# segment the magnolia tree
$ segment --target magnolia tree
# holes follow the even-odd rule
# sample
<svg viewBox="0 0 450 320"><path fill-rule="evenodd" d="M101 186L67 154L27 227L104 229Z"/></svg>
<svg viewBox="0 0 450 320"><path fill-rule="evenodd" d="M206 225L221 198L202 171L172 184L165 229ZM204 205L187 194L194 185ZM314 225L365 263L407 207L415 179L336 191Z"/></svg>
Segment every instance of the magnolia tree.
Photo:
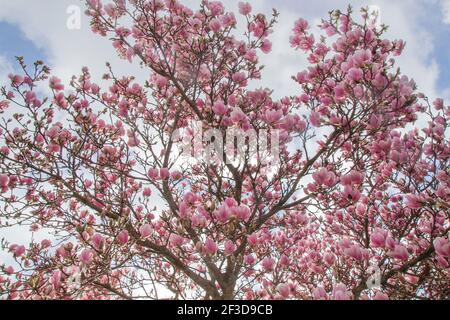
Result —
<svg viewBox="0 0 450 320"><path fill-rule="evenodd" d="M118 54L148 71L148 80L140 84L132 77L117 77L109 65L104 80L111 85L104 89L93 82L87 67L71 82L69 90L39 61L32 70L19 58L24 74L10 75L10 86L3 88L0 148L1 227L27 226L30 232L48 233L48 239L23 246L4 239L1 245L16 261L0 266L0 296L12 299L400 299L449 298L450 246L449 242L450 184L448 131L450 111L441 98L430 103L425 95L417 92L414 81L401 74L393 59L400 55L406 43L383 38L387 27L378 25L365 8L361 16L335 10L320 25L323 35L317 40L306 21L299 18L292 31L291 46L306 55L310 66L292 78L298 85L291 97L275 100L270 89L250 89L250 85L262 77L259 56L272 50L269 36L278 16L276 10L271 18L253 13L249 3L239 3L239 12L246 27L242 35L236 33L236 16L219 2L204 0L195 11L174 0L114 0L107 3L91 0L86 3L93 32L110 38Z"/></svg>

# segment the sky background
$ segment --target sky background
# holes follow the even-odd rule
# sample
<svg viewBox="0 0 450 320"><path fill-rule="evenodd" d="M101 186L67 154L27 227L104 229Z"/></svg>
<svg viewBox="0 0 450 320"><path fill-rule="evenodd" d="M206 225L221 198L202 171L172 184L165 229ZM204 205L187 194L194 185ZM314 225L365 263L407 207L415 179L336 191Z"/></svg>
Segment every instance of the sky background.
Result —
<svg viewBox="0 0 450 320"><path fill-rule="evenodd" d="M394 39L403 38L407 43L407 47L398 61L403 73L415 79L421 91L431 98L444 97L448 103L450 95L450 0L387 0L355 1L327 0L260 0L251 2L255 11L270 14L273 7L280 12L279 22L270 38L273 42L273 51L268 55L264 55L262 61L266 66L263 72L262 81L258 86L266 86L273 89L275 97L297 94L299 89L290 77L305 68L307 64L304 56L290 48L289 39L294 21L300 17L308 19L314 26L333 9L345 9L350 3L357 9L363 6L372 5L379 7L381 14L381 22L390 26L387 37ZM29 66L37 59L45 61L51 68L53 73L62 79L67 85L72 75L79 74L82 66L89 66L94 79L99 79L106 70L105 62L110 61L116 74L133 75L142 80L148 78L148 72L117 58L110 41L91 33L88 18L83 15L84 8L80 0L0 0L0 84L4 84L8 74L18 70L14 56L23 56ZM13 231L0 230L0 238L7 236L9 240L22 244L29 242L30 233ZM68 9L78 8L81 10L81 24L79 29L71 30L66 26L70 15ZM226 8L237 12L238 0L224 0ZM188 4L194 9L198 6L199 0L181 1Z"/></svg>
<svg viewBox="0 0 450 320"><path fill-rule="evenodd" d="M261 85L273 88L276 96L293 95L299 87L289 78L307 65L303 56L291 48L288 41L294 21L299 17L303 17L315 24L331 10L337 8L345 9L351 3L356 9L368 5L374 5L380 8L382 22L390 25L388 36L392 38L402 38L408 42L403 56L398 61L403 73L415 79L421 91L433 98L438 96L450 98L450 0L381 0L359 1L325 0L318 1L304 0L259 0L251 1L254 11L270 14L272 8L277 8L280 13L280 19L271 38L274 44L272 53L263 57L263 61L266 65ZM105 70L105 61L111 62L116 73L133 74L143 79L147 76L144 71L117 58L110 42L91 33L88 18L83 15L84 8L81 0L0 0L0 83L4 82L7 74L18 67L13 56L22 55L30 65L37 59L43 59L52 68L54 73L68 82L71 76L80 72L81 67L87 66L92 70L94 78L99 79ZM67 28L68 12L76 5L81 13L81 22L80 29L71 30ZM224 0L227 9L237 11L238 0ZM198 6L199 0L181 1L188 4L193 8Z"/></svg>

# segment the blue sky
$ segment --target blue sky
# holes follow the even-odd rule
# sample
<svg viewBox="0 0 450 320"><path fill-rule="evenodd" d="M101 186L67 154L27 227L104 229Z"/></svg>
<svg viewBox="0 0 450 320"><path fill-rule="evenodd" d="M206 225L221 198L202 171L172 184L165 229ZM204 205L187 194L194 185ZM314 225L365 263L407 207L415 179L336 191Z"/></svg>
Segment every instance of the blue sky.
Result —
<svg viewBox="0 0 450 320"><path fill-rule="evenodd" d="M15 61L14 56L24 56L27 61L44 60L48 57L44 51L44 50L37 48L33 42L25 36L19 26L6 22L2 21L0 23L0 55L4 56L11 64Z"/></svg>
<svg viewBox="0 0 450 320"><path fill-rule="evenodd" d="M435 43L435 47L433 51L433 55L439 65L440 72L439 76L438 89L443 90L450 87L450 24L443 23L444 19L443 14L438 5L435 4L428 6L426 14L429 18L423 18L421 22L424 28L430 30L433 37L433 42Z"/></svg>

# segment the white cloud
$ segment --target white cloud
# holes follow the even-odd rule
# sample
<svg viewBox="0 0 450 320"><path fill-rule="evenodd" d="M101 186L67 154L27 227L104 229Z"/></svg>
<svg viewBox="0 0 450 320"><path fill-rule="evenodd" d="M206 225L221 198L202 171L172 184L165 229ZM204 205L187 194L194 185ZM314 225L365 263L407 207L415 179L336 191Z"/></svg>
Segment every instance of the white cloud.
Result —
<svg viewBox="0 0 450 320"><path fill-rule="evenodd" d="M414 1L403 0L393 1L388 0L366 1L325 1L313 4L308 0L292 1L280 2L280 22L272 38L274 42L274 51L264 62L268 65L265 71L266 79L275 84L274 89L289 94L294 94L298 88L286 75L294 75L306 66L306 61L301 53L295 53L287 41L290 35L294 20L300 16L309 20L317 22L322 18L326 18L329 11L338 8L342 10L346 8L349 3L353 6L356 15L359 7L375 5L380 9L381 22L390 26L386 36L390 39L403 39L408 43L401 57L397 58L397 64L401 67L402 73L414 79L418 85L419 90L431 97L443 96L448 98L448 91L439 91L437 86L440 72L438 65L433 56L434 43L431 32L421 25L425 14L425 9L429 4L428 0ZM263 1L266 5L266 10L271 7L270 1ZM445 1L450 4L450 0Z"/></svg>
<svg viewBox="0 0 450 320"><path fill-rule="evenodd" d="M443 22L447 24L450 24L450 0L441 0L442 11L443 17Z"/></svg>
<svg viewBox="0 0 450 320"><path fill-rule="evenodd" d="M140 78L146 77L147 72L118 58L108 39L91 34L88 16L81 16L81 30L70 30L66 27L69 15L66 10L74 4L74 0L44 0L33 2L26 0L3 1L0 11L0 19L18 25L29 39L38 47L47 52L54 73L68 81L73 74L78 74L82 66L89 66L95 78L99 79L105 70L105 62L110 61L119 74L133 74ZM337 8L345 9L348 1L335 1L313 2L305 0L289 0L281 2L263 0L252 3L254 10L270 14L274 6L280 11L279 22L271 38L274 42L272 54L264 55L262 60L266 67L263 73L263 80L260 85L274 88L276 97L295 94L299 87L289 78L307 65L304 55L290 48L289 39L294 21L301 16L312 21L318 21L332 9ZM429 4L427 0L415 1L401 0L397 1L379 0L374 3L370 1L360 1L352 0L355 9L365 5L376 5L380 8L383 21L390 26L389 37L402 38L408 42L403 56L398 61L404 74L411 76L417 81L419 88L429 95L437 96L436 84L439 76L438 66L432 58L433 46L431 34L420 26L419 22L425 7ZM446 15L450 20L450 0L441 0ZM236 11L238 0L225 1L226 7ZM190 0L185 2L195 8L200 1Z"/></svg>
<svg viewBox="0 0 450 320"><path fill-rule="evenodd" d="M8 1L2 0L0 7L0 21L5 21L17 25L34 45L46 52L54 74L60 77L67 83L73 74L78 74L82 66L87 66L91 69L94 79L100 79L105 70L105 61L111 62L116 73L134 75L141 79L146 77L148 72L117 58L109 40L91 33L88 17L82 16L80 30L68 30L67 19L71 16L66 12L69 6L81 3L77 0L41 0L37 1L23 0ZM276 97L298 94L299 87L290 77L307 66L306 58L299 52L295 52L289 45L289 39L294 21L301 16L313 22L327 15L328 11L337 8L345 9L349 1L328 1L294 0L279 1L261 0L251 1L255 11L270 14L272 7L278 8L280 13L279 22L270 38L273 42L273 51L268 55L262 55L262 61L266 66L262 74L263 80L256 85L272 88ZM421 91L432 97L441 96L450 97L450 89L439 93L437 86L440 71L437 64L433 59L433 39L431 33L419 25L421 19L429 2L425 0L415 1L403 0L393 1L389 0L365 1L350 0L356 9L364 5L375 5L381 9L382 22L391 26L387 36L406 40L407 46L402 57L397 60L403 73L415 79ZM0 230L0 236L4 236L16 243L26 244L29 240L30 234L26 229ZM5 81L8 73L12 72L13 67L0 53L0 84ZM444 23L450 24L450 0L441 0ZM224 1L228 9L236 10L238 0ZM11 263L10 257L0 251L0 263L4 262ZM190 0L188 1L194 8L200 1Z"/></svg>
<svg viewBox="0 0 450 320"><path fill-rule="evenodd" d="M143 73L138 66L133 66L117 57L110 41L92 33L90 29L89 19L83 13L84 8L80 8L82 13L80 29L71 29L67 27L69 18L73 18L73 10L68 13L68 8L82 2L71 0L43 0L37 1L17 0L15 1L3 1L0 10L0 21L5 21L17 25L34 45L45 52L48 58L47 62L52 68L54 74L62 78L65 82L69 81L72 75L79 74L82 66L88 66L93 74L94 78L100 79L102 75L106 70L105 62L110 61L118 74L132 74L142 77Z"/></svg>

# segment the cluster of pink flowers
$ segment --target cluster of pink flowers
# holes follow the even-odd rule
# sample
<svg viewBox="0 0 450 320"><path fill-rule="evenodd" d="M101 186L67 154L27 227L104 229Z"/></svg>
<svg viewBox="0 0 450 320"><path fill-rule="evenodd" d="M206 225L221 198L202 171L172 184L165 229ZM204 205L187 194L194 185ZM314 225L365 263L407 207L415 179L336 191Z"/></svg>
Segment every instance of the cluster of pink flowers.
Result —
<svg viewBox="0 0 450 320"><path fill-rule="evenodd" d="M387 40L366 14L359 20L349 12L334 12L320 26L327 41L316 41L308 22L301 18L294 24L291 46L307 55L310 66L293 77L299 87L291 96L276 100L268 88L250 89L262 77L258 54L271 52L270 35L277 18L253 13L250 3L239 3L238 10L247 22L244 40L235 35L236 16L219 1L203 1L195 11L175 0L130 1L89 1L87 12L94 33L110 38L120 57L149 69L147 82L141 85L132 77L117 77L111 69L103 78L111 84L104 89L94 82L87 67L72 81L70 91L39 62L31 73L19 59L25 75L10 75L10 86L2 93L0 131L0 227L12 222L30 226L30 231L51 230L59 241L46 240L25 245L1 243L18 264L13 266L0 265L0 296L16 299L74 299L130 298L145 291L150 299L159 297L150 284L165 287L177 297L224 299L370 299L443 298L447 293L450 267L449 216L450 189L448 132L450 109L441 98L430 103L425 95L417 92L415 82L396 70L394 57L400 55L406 43ZM192 122L214 130L279 130L279 164L268 167L261 158L233 163L210 163L196 154L196 161L180 161L180 153L171 137L178 128L187 133L181 138L207 147L211 141L196 141ZM378 289L367 286L374 268L379 270ZM35 89L41 82L49 85L49 97ZM414 126L419 116L427 125L422 131Z"/></svg>

